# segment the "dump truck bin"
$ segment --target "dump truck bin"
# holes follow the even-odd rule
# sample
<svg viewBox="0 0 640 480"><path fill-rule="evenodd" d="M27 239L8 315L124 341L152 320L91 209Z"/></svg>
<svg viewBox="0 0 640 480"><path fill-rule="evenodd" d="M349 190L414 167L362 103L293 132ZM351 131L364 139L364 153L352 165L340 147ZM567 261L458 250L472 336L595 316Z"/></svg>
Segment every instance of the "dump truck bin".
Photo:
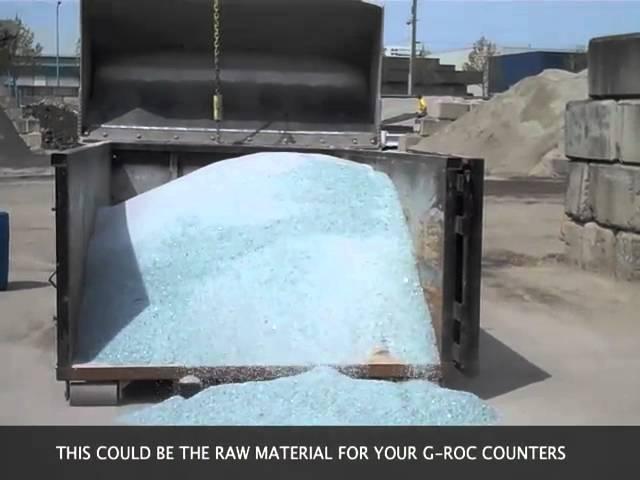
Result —
<svg viewBox="0 0 640 480"><path fill-rule="evenodd" d="M81 2L82 48L82 147L52 155L56 176L57 300L57 379L65 382L72 404L116 403L122 384L134 381L178 381L190 375L204 384L266 379L304 371L308 365L107 365L78 362L78 343L86 320L80 317L87 253L98 209L122 202L212 163L253 153L290 151L326 154L367 165L388 175L397 190L412 241L422 289L433 320L441 360L434 365L409 365L382 361L333 366L353 376L393 379L422 378L440 381L450 365L470 375L476 371L478 355L483 181L483 161L449 156L382 151L380 139L380 69L383 9L375 4L353 0L221 0L223 122L212 121L212 98L215 80L212 57L213 19L212 0L87 0Z"/></svg>

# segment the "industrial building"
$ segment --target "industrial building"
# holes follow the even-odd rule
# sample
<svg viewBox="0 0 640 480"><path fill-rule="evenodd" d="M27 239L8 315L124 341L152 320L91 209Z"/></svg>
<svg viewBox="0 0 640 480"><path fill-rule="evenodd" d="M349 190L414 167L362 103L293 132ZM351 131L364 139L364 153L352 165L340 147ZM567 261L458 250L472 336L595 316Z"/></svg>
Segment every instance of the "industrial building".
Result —
<svg viewBox="0 0 640 480"><path fill-rule="evenodd" d="M559 69L576 72L587 69L587 56L583 49L579 48L573 49L541 49L529 47L507 46L496 45L496 55L490 59L488 71L488 93L491 94L503 92L519 81L526 77L536 75L547 69ZM442 64L454 65L456 69L462 70L473 48L469 48L450 50L430 54L428 58L438 58ZM479 81L478 86L472 85L469 89L469 93L480 96L482 89Z"/></svg>
<svg viewBox="0 0 640 480"><path fill-rule="evenodd" d="M4 85L17 100L18 105L25 105L45 97L60 97L70 102L79 95L79 58L72 56L59 57L59 82L58 78L58 65L56 56L43 56L34 58L31 64L23 61L15 73L15 78L11 78L8 74L0 75L0 85ZM506 90L511 86L527 76L535 75L548 68L557 68L575 72L586 68L586 54L575 50L532 49L527 47L512 47L498 46L496 56L490 60L488 93L498 93ZM476 72L462 72L463 67L468 58L471 48L454 50L432 54L425 56L426 52L422 46L418 45L417 53L414 90L416 94L431 95L447 95L464 96L468 93L476 93L473 87L482 83L481 73ZM383 63L382 90L384 95L406 95L408 91L408 80L410 51L408 47L390 46L385 48L385 54Z"/></svg>
<svg viewBox="0 0 640 480"><path fill-rule="evenodd" d="M409 57L411 54L411 49L409 45L405 46L389 46L384 48L384 55L388 57ZM420 57L424 57L429 56L425 46L422 42L416 42L416 56Z"/></svg>
<svg viewBox="0 0 640 480"><path fill-rule="evenodd" d="M567 51L556 51L541 50L498 55L489 59L488 74L488 93L493 94L503 92L524 78L536 75L547 69L559 69L577 73L587 68L587 54L583 52Z"/></svg>
<svg viewBox="0 0 640 480"><path fill-rule="evenodd" d="M466 96L468 86L481 82L481 72L457 71L454 65L443 64L436 58L416 58L414 68L414 94L440 96ZM382 96L406 96L408 92L408 80L410 59L405 56L385 56L382 65Z"/></svg>
<svg viewBox="0 0 640 480"><path fill-rule="evenodd" d="M59 57L59 71L58 67L58 58L54 56L40 56L27 61L23 59L18 61L13 76L5 72L0 75L0 85L5 86L12 96L16 98L18 105L25 105L46 97L58 97L66 100L78 97L79 88L80 64L78 58L71 56Z"/></svg>

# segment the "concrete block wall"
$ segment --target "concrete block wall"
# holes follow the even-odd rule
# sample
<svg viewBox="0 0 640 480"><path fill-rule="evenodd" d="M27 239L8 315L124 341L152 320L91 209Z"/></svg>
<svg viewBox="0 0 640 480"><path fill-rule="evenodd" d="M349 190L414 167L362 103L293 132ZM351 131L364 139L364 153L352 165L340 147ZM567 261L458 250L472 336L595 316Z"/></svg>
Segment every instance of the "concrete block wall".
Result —
<svg viewBox="0 0 640 480"><path fill-rule="evenodd" d="M640 33L592 39L589 49L589 100L571 102L567 105L565 119L565 151L570 161L565 202L565 219L561 231L562 238L566 246L566 257L569 262L583 269L611 276L623 281L640 282L640 60Z"/></svg>

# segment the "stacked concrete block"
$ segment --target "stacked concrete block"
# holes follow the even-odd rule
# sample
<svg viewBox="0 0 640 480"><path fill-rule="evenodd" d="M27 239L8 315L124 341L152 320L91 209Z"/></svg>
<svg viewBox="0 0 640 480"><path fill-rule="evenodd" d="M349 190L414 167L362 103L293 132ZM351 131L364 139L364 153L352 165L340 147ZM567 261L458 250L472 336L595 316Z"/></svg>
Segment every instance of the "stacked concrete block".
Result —
<svg viewBox="0 0 640 480"><path fill-rule="evenodd" d="M565 129L565 147L566 155L571 158L612 162L617 160L617 141L619 134L619 111L617 102L609 100L599 101L586 100L570 102L566 108Z"/></svg>
<svg viewBox="0 0 640 480"><path fill-rule="evenodd" d="M640 33L596 38L590 40L588 56L589 93L592 98L640 98L640 53Z"/></svg>
<svg viewBox="0 0 640 480"><path fill-rule="evenodd" d="M590 201L594 219L600 224L616 229L636 232L640 232L640 168L631 166L617 165L612 166L593 164L589 166L592 183L590 190L591 199Z"/></svg>
<svg viewBox="0 0 640 480"><path fill-rule="evenodd" d="M589 43L589 100L571 102L567 105L565 121L565 154L570 160L565 206L566 219L562 227L562 237L566 246L566 257L569 262L586 270L602 273L626 281L640 281L640 33L594 39Z"/></svg>
<svg viewBox="0 0 640 480"><path fill-rule="evenodd" d="M636 234L627 232L622 232L617 235L616 242L616 277L622 280L629 281L640 281L640 234Z"/></svg>
<svg viewBox="0 0 640 480"><path fill-rule="evenodd" d="M41 148L42 144L42 138L40 133L36 132L21 135L21 137L27 146L32 150L37 150Z"/></svg>
<svg viewBox="0 0 640 480"><path fill-rule="evenodd" d="M452 121L456 120L466 113L470 111L470 104L465 102L438 101L440 102L434 102L429 105L429 115L440 120L448 120Z"/></svg>
<svg viewBox="0 0 640 480"><path fill-rule="evenodd" d="M422 137L414 134L415 135L402 135L399 139L398 150L402 152L407 152L413 147L419 143Z"/></svg>
<svg viewBox="0 0 640 480"><path fill-rule="evenodd" d="M449 120L441 120L436 118L430 117L425 117L417 120L415 126L414 131L419 135L424 137L431 136L451 123L453 122Z"/></svg>
<svg viewBox="0 0 640 480"><path fill-rule="evenodd" d="M591 182L589 164L583 163L571 162L569 166L568 183L565 200L565 212L571 217L583 223L590 221L593 217L590 195Z"/></svg>
<svg viewBox="0 0 640 480"><path fill-rule="evenodd" d="M613 230L604 228L593 222L590 222L585 225L583 232L581 266L587 270L606 274L611 273L611 268L615 265L616 257L616 235Z"/></svg>
<svg viewBox="0 0 640 480"><path fill-rule="evenodd" d="M619 102L619 119L620 117L619 136L617 147L620 161L624 163L640 165L640 100L628 100Z"/></svg>
<svg viewBox="0 0 640 480"><path fill-rule="evenodd" d="M561 229L561 237L566 247L565 258L571 265L582 266L583 250L584 226L575 222L568 216L563 223Z"/></svg>

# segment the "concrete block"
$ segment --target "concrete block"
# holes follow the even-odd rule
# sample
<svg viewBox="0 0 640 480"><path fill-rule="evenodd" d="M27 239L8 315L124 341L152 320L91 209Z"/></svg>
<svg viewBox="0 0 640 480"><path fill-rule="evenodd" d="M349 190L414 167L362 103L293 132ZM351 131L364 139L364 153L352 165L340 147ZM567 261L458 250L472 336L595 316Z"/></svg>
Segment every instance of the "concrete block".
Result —
<svg viewBox="0 0 640 480"><path fill-rule="evenodd" d="M476 99L468 101L470 111L472 111L477 109L481 107L486 103L487 103L486 100L480 99Z"/></svg>
<svg viewBox="0 0 640 480"><path fill-rule="evenodd" d="M566 177L569 172L569 166L570 162L566 157L562 156L548 158L550 168L551 176L554 177ZM548 160L544 158L543 158L543 160Z"/></svg>
<svg viewBox="0 0 640 480"><path fill-rule="evenodd" d="M470 111L470 106L468 103L448 102L434 102L428 104L428 111L430 116L443 120L456 120L466 113Z"/></svg>
<svg viewBox="0 0 640 480"><path fill-rule="evenodd" d="M30 118L28 119L21 118L14 122L16 129L20 134L27 134L37 132L39 133L40 129L40 125L37 119Z"/></svg>
<svg viewBox="0 0 640 480"><path fill-rule="evenodd" d="M578 266L582 266L584 227L567 217L566 217L561 227L561 238L565 245L565 257L567 262L572 265Z"/></svg>
<svg viewBox="0 0 640 480"><path fill-rule="evenodd" d="M626 232L621 232L617 235L616 244L616 277L621 280L628 281L640 281L640 235Z"/></svg>
<svg viewBox="0 0 640 480"><path fill-rule="evenodd" d="M631 163L640 164L640 100L629 100L619 102L620 128L620 135L618 148L620 160L625 163ZM640 77L637 81L640 82Z"/></svg>
<svg viewBox="0 0 640 480"><path fill-rule="evenodd" d="M640 33L594 38L590 41L588 55L589 95L595 98L623 98L640 97Z"/></svg>
<svg viewBox="0 0 640 480"><path fill-rule="evenodd" d="M398 144L398 150L402 152L407 152L411 148L419 143L422 138L418 135L414 135L408 134L410 135L403 135L399 137Z"/></svg>
<svg viewBox="0 0 640 480"><path fill-rule="evenodd" d="M569 168L566 193L565 198L565 213L571 217L582 222L587 222L593 219L593 214L591 202L590 186L590 171L589 164L584 162L569 162Z"/></svg>
<svg viewBox="0 0 640 480"><path fill-rule="evenodd" d="M18 107L11 107L5 109L5 112L7 116L11 121L15 122L21 119L22 119L22 109Z"/></svg>
<svg viewBox="0 0 640 480"><path fill-rule="evenodd" d="M617 145L619 134L619 121L618 106L616 102L611 100L600 101L594 100L568 102L565 113L565 152L567 157L571 158L596 160L613 162L618 159Z"/></svg>
<svg viewBox="0 0 640 480"><path fill-rule="evenodd" d="M10 96L6 96L0 92L0 105L1 105L3 109L18 108L18 104L16 99L15 98Z"/></svg>
<svg viewBox="0 0 640 480"><path fill-rule="evenodd" d="M20 134L24 134L28 133L27 128L27 124L26 120L22 119L18 119L18 120L13 121L16 131Z"/></svg>
<svg viewBox="0 0 640 480"><path fill-rule="evenodd" d="M42 144L42 137L40 133L34 133L30 133L22 135L21 136L26 145L31 149L36 149L41 148Z"/></svg>
<svg viewBox="0 0 640 480"><path fill-rule="evenodd" d="M606 165L597 165L591 164L589 173L591 201L594 218L599 224L634 232L640 232L640 166Z"/></svg>
<svg viewBox="0 0 640 480"><path fill-rule="evenodd" d="M581 267L585 270L614 276L616 269L616 236L613 230L602 227L592 222L585 225L583 231L582 256Z"/></svg>
<svg viewBox="0 0 640 480"><path fill-rule="evenodd" d="M415 126L414 131L419 135L425 137L430 136L450 124L453 121L447 120L440 120L435 118L429 117L425 117L417 120Z"/></svg>

